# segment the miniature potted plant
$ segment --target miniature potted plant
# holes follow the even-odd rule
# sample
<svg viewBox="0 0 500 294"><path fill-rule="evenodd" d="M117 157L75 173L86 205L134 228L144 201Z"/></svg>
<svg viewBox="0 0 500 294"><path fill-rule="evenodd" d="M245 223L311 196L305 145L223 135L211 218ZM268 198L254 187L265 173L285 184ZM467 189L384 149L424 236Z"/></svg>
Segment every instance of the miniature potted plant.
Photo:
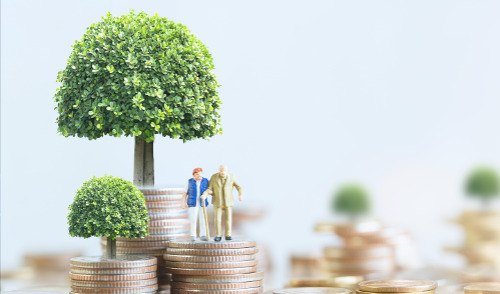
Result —
<svg viewBox="0 0 500 294"><path fill-rule="evenodd" d="M144 195L130 182L117 177L106 176L98 178L94 177L84 183L82 187L77 191L73 202L69 207L70 212L68 216L69 234L74 237L81 237L85 238L94 237L107 237L107 258L112 259L116 258L116 237L139 238L149 235L148 230L148 219Z"/></svg>
<svg viewBox="0 0 500 294"><path fill-rule="evenodd" d="M351 219L349 220L355 221L359 219L359 217L365 214L369 211L370 207L370 201L367 193L361 185L355 184L346 184L342 186L335 192L332 204L333 211L340 214L346 215Z"/></svg>
<svg viewBox="0 0 500 294"><path fill-rule="evenodd" d="M218 110L221 103L216 89L218 85L213 71L214 67L212 57L205 45L200 41L184 26L157 15L150 16L143 12L137 14L131 10L130 14L114 17L109 13L99 22L88 27L82 39L76 41L67 62L66 68L58 73L57 81L62 85L57 89L54 99L57 103L58 119L58 132L66 137L73 136L84 137L93 140L108 134L115 137L126 136L135 136L134 169L134 184L140 187L154 187L154 168L153 145L155 134L187 141L199 138L207 139L221 132Z"/></svg>
<svg viewBox="0 0 500 294"><path fill-rule="evenodd" d="M471 172L466 180L465 190L468 196L481 200L485 209L489 208L491 205L491 200L500 196L499 182L499 178L497 172L493 168L487 167L478 167Z"/></svg>

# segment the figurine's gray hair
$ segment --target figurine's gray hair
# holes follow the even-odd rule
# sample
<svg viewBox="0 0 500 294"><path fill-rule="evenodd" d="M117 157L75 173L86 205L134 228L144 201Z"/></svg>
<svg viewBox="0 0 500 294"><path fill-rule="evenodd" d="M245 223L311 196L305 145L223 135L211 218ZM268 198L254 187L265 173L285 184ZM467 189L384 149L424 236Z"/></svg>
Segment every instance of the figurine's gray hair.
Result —
<svg viewBox="0 0 500 294"><path fill-rule="evenodd" d="M219 168L219 171L226 170L227 172L227 167L228 166L224 165L221 164Z"/></svg>

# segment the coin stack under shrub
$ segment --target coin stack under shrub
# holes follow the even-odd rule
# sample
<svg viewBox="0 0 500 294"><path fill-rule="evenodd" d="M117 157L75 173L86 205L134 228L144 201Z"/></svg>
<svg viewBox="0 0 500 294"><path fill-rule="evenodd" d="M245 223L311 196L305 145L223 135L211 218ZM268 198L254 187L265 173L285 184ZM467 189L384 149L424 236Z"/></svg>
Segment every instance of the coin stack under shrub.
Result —
<svg viewBox="0 0 500 294"><path fill-rule="evenodd" d="M258 261L256 260L255 255L258 251L256 247L256 242L250 241L235 241L223 241L219 242L211 241L205 242L201 241L191 242L173 241L169 242L168 247L164 255L167 271L172 274L171 293L175 294L188 293L214 293L216 292L225 293L229 291L233 294L245 294L258 293L262 291L263 279L264 273L257 268Z"/></svg>
<svg viewBox="0 0 500 294"><path fill-rule="evenodd" d="M356 290L356 294L379 294L383 293L400 294L408 294L412 293L417 294L434 294L437 287L437 282L430 280L374 280L368 281L360 282Z"/></svg>
<svg viewBox="0 0 500 294"><path fill-rule="evenodd" d="M168 294L170 278L170 274L165 271L165 266L163 258L163 254L170 240L189 238L189 232L190 224L187 209L181 208L181 199L185 189L179 188L165 188L161 189L155 188L148 189L142 188L141 191L144 194L148 211L150 236L136 239L131 239L118 237L116 244L116 253L120 255L154 256L158 258L158 276L159 294ZM104 237L101 242L104 253L106 250L106 240Z"/></svg>
<svg viewBox="0 0 500 294"><path fill-rule="evenodd" d="M157 269L157 259L153 257L127 256L118 256L114 259L107 259L106 257L99 256L95 257L78 257L70 259L70 269L71 289L72 293L80 293L84 294L89 293L126 294L145 293L155 293L158 289L156 269Z"/></svg>
<svg viewBox="0 0 500 294"><path fill-rule="evenodd" d="M489 265L496 268L497 270L500 269L500 228L498 225L500 222L500 211L464 211L458 219L452 222L463 226L465 240L463 246L456 248L447 248L447 250L461 254L466 258L468 265Z"/></svg>
<svg viewBox="0 0 500 294"><path fill-rule="evenodd" d="M389 273L393 271L395 266L394 261L393 249L391 246L383 245L362 245L358 246L335 247L331 246L324 248L324 255L321 261L321 268L328 273L335 275L366 275L376 273Z"/></svg>

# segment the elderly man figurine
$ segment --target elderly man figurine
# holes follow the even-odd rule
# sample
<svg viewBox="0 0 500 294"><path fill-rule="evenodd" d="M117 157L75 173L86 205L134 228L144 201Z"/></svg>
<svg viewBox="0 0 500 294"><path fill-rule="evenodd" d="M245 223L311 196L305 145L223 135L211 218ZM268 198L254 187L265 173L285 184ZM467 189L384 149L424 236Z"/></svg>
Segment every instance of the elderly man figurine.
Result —
<svg viewBox="0 0 500 294"><path fill-rule="evenodd" d="M205 201L205 206L208 206L208 201L205 199L201 200L200 196L208 189L209 183L207 179L201 176L203 172L202 168L197 168L193 170L193 178L189 179L187 184L186 191L183 196L182 203L182 207L184 208L188 207L188 211L190 222L190 230L191 240L194 241L196 240L197 232L197 225L199 219L200 239L203 241L208 241L205 224L203 216L198 216L201 215L199 207L203 205L201 201Z"/></svg>
<svg viewBox="0 0 500 294"><path fill-rule="evenodd" d="M228 174L226 165L221 165L219 169L219 173L212 175L208 189L202 194L201 199L206 199L208 194L212 193L212 205L214 206L215 218L215 228L216 230L215 241L221 241L222 235L221 223L222 217L222 212L225 211L225 240L232 240L231 234L232 220L232 207L234 203L232 192L234 187L237 189L239 196L239 201L243 200L242 188L241 188L233 174Z"/></svg>

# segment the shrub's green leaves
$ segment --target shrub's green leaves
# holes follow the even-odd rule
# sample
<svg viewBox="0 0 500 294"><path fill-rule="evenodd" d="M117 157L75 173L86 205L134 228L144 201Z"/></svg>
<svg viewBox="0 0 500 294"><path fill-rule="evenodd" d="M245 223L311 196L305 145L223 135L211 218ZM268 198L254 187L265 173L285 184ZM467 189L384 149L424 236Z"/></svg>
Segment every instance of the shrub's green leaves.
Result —
<svg viewBox="0 0 500 294"><path fill-rule="evenodd" d="M208 138L220 133L220 116L217 111L221 103L216 90L218 86L213 71L213 60L207 48L184 26L158 16L149 16L143 12L135 14L132 10L131 14L115 17L108 13L99 23L93 24L88 28L82 39L75 42L72 53L68 59L66 68L58 73L57 81L62 83L53 97L58 104L58 131L65 136L75 136L96 139L104 135L121 136L140 136L149 142L153 140L155 134L181 139L185 141L200 138Z"/></svg>
<svg viewBox="0 0 500 294"><path fill-rule="evenodd" d="M77 192L73 202L69 207L70 212L68 215L69 235L86 238L91 237L110 237L114 239L118 236L130 238L138 238L148 236L148 224L149 220L144 195L130 182L117 177L105 176L100 178L94 177L85 183Z"/></svg>
<svg viewBox="0 0 500 294"><path fill-rule="evenodd" d="M367 192L360 186L356 184L346 184L339 189L335 194L333 200L333 210L337 212L353 216L355 216L369 212L370 206L370 201Z"/></svg>
<svg viewBox="0 0 500 294"><path fill-rule="evenodd" d="M478 167L471 172L466 180L466 184L465 188L468 195L472 197L476 197L484 199L488 199L500 196L499 195L499 178L497 172L493 169L489 167Z"/></svg>

